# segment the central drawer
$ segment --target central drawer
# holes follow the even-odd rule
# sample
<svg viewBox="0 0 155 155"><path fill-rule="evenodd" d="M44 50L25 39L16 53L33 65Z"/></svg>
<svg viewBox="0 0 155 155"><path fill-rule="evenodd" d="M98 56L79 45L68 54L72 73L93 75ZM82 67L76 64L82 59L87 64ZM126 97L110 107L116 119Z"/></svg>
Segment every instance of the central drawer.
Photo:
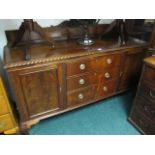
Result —
<svg viewBox="0 0 155 155"><path fill-rule="evenodd" d="M112 55L108 55L97 57L81 59L77 59L73 61L68 62L67 65L67 74L68 78L69 76L73 76L79 74L81 74L89 72L103 72L103 69L110 69L116 67L120 65L120 61L121 57L120 54L110 54Z"/></svg>
<svg viewBox="0 0 155 155"><path fill-rule="evenodd" d="M118 67L116 68L108 69L104 69L103 68L102 73L97 73L93 72L91 73L78 76L72 77L67 79L67 90L70 91L81 88L86 87L93 84L107 82L111 80L111 79L118 78L119 76L119 69Z"/></svg>
<svg viewBox="0 0 155 155"><path fill-rule="evenodd" d="M80 59L80 60L78 59L67 63L67 76L73 76L79 74L81 74L94 71L95 70L94 66L95 68L95 59L88 58L86 59Z"/></svg>
<svg viewBox="0 0 155 155"><path fill-rule="evenodd" d="M69 107L78 105L90 102L90 101L94 100L95 92L96 91L95 86L90 86L85 88L72 92L67 94L67 106Z"/></svg>
<svg viewBox="0 0 155 155"><path fill-rule="evenodd" d="M103 99L111 95L115 92L117 85L117 80L119 79L113 79L115 80L111 80L108 82L95 84L88 87L86 87L81 89L75 90L77 91L68 92L67 97L67 103L69 107L71 106L78 105L90 102L90 101Z"/></svg>

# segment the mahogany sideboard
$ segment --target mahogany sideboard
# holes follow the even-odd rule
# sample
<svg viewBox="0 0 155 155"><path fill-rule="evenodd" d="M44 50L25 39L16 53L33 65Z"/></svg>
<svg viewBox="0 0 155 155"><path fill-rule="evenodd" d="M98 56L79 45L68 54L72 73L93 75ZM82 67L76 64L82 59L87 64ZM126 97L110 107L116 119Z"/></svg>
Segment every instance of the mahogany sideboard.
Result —
<svg viewBox="0 0 155 155"><path fill-rule="evenodd" d="M106 98L120 93L125 91L137 83L137 80L141 71L142 61L145 55L148 44L135 39L129 40L125 45L121 46L118 41L110 40L105 41L105 40L96 39L94 45L88 46L79 45L75 40L59 41L55 41L54 47L44 44L32 45L30 48L31 60L24 60L24 48L20 47L16 47L12 48L8 46L5 46L4 51L4 67L7 73L14 100L18 108L20 121L20 126L22 131L26 130L36 123L43 119L63 113L71 110Z"/></svg>
<svg viewBox="0 0 155 155"><path fill-rule="evenodd" d="M155 93L155 57L153 56L154 57L149 57L144 59L144 65L141 77L139 83L137 92L131 112L129 117L129 121L138 129L144 134L154 135L155 133Z"/></svg>

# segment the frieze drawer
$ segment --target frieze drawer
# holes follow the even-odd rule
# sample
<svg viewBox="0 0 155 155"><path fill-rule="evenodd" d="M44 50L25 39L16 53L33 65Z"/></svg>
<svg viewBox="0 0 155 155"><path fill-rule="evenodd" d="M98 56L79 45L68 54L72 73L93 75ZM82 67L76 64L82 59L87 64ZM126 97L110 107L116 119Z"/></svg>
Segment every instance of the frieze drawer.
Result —
<svg viewBox="0 0 155 155"><path fill-rule="evenodd" d="M72 61L67 63L67 76L71 76L84 73L95 71L94 65L95 63L95 59L92 59L89 58L85 59Z"/></svg>
<svg viewBox="0 0 155 155"><path fill-rule="evenodd" d="M121 57L120 54L113 54L109 55L100 57L94 57L90 59L91 58L84 59L73 61L67 63L67 76L71 76L84 73L89 72L96 72L101 73L106 69L112 69L112 68L120 66L120 64L121 60L120 62Z"/></svg>

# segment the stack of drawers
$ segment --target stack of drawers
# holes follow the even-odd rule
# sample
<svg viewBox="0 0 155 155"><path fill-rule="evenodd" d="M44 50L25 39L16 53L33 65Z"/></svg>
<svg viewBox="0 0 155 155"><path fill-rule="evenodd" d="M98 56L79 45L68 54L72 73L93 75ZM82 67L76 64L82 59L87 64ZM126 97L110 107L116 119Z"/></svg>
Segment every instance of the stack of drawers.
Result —
<svg viewBox="0 0 155 155"><path fill-rule="evenodd" d="M129 119L142 133L147 134L155 134L155 57L149 57L144 60L145 64L143 70L137 93L131 113L129 117Z"/></svg>
<svg viewBox="0 0 155 155"><path fill-rule="evenodd" d="M13 116L13 114L10 107L5 91L3 85L1 78L0 79L0 133L11 134L16 133L18 132L18 128L16 124L15 120Z"/></svg>
<svg viewBox="0 0 155 155"><path fill-rule="evenodd" d="M120 63L121 55L119 54L111 54L111 55L89 58L81 59L77 59L73 61L69 61L67 64L67 106L69 107L81 105L96 101L112 95L116 90L120 73Z"/></svg>

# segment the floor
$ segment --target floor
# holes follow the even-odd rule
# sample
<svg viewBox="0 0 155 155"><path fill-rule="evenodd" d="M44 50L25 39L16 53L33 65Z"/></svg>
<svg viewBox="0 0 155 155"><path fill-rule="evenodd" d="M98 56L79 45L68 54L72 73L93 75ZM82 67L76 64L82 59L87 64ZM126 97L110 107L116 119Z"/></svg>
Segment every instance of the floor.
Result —
<svg viewBox="0 0 155 155"><path fill-rule="evenodd" d="M29 130L29 134L32 135L140 135L140 133L128 122L127 118L129 114L133 100L133 96L131 92L129 92L109 98L96 103L97 104L92 104L72 111L67 113L62 114L58 116L41 121L41 122L34 126Z"/></svg>

